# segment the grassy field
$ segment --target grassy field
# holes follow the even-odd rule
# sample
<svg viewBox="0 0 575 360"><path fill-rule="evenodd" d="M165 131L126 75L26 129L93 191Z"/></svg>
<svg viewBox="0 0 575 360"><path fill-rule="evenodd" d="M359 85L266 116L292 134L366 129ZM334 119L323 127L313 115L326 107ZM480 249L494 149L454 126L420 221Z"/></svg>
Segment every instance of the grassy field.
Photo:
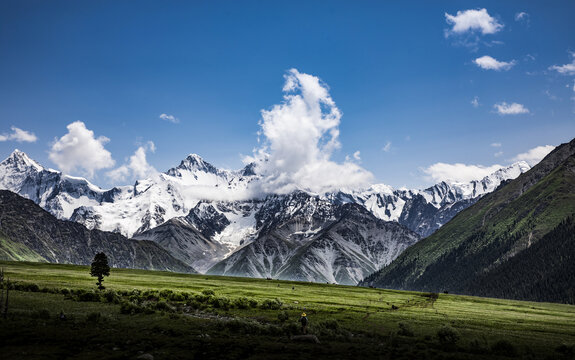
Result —
<svg viewBox="0 0 575 360"><path fill-rule="evenodd" d="M1 354L3 359L132 358L148 354L157 359L215 358L238 359L374 358L378 359L441 358L573 358L575 339L575 307L561 304L524 302L443 294L433 294L322 284L200 275L189 275L138 270L114 269L104 283L109 298L95 291L95 279L90 277L88 267L24 262L0 262L15 289L10 291L8 318L0 321ZM297 322L302 311L306 312L310 320L309 332L318 336L322 344L300 343L289 339L299 332ZM66 316L66 322L57 318L61 310Z"/></svg>

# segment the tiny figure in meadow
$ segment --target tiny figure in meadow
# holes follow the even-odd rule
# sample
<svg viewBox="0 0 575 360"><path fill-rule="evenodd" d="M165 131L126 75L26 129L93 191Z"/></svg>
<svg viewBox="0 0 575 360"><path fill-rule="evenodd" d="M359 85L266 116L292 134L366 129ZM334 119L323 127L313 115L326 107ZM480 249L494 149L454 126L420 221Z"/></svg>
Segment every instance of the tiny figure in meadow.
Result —
<svg viewBox="0 0 575 360"><path fill-rule="evenodd" d="M307 332L308 319L305 312L304 313L303 312L299 321L301 324L302 328L302 332L304 335L308 333Z"/></svg>

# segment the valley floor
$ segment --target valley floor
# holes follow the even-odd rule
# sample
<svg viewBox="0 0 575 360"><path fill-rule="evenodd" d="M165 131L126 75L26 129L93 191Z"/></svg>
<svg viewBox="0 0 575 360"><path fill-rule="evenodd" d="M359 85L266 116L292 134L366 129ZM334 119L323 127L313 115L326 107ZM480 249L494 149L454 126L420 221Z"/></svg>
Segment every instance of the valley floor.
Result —
<svg viewBox="0 0 575 360"><path fill-rule="evenodd" d="M138 270L114 269L104 283L107 288L104 292L95 292L95 279L90 277L88 267L80 266L17 262L0 262L11 285L7 318L0 320L0 352L2 359L123 359L127 358L180 359L407 359L558 358L573 358L575 351L575 306L558 304L525 302L442 294L423 293L285 281L179 274ZM299 343L291 339L300 332L297 321L304 310L310 320L309 333L316 335L321 343Z"/></svg>

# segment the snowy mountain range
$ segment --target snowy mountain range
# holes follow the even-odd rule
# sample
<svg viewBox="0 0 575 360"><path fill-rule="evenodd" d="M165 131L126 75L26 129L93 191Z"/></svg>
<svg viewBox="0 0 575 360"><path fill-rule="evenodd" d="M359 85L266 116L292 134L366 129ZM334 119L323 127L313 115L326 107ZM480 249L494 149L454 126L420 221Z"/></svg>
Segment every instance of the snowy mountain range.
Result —
<svg viewBox="0 0 575 360"><path fill-rule="evenodd" d="M367 189L321 194L298 191L285 195L261 195L251 191L260 179L255 165L251 164L240 170L232 171L218 169L195 154L188 155L178 166L151 178L137 181L131 186L121 186L103 190L82 178L72 177L42 166L17 149L0 164L0 188L9 190L30 199L60 219L76 221L89 228L117 232L131 238L154 240L174 256L202 272L236 275L350 283L356 283L364 276L390 262L404 249L422 237L428 236L462 210L509 179L513 179L530 168L526 162L519 162L498 171L480 180L467 183L442 182L424 190L395 190L383 184L374 185Z"/></svg>

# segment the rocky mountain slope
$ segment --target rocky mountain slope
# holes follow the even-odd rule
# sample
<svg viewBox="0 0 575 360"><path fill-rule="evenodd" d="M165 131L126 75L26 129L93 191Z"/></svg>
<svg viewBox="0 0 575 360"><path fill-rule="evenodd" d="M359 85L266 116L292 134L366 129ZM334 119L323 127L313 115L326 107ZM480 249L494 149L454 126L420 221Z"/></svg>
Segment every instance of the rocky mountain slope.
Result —
<svg viewBox="0 0 575 360"><path fill-rule="evenodd" d="M202 200L209 200L216 209L231 201L242 207L249 207L262 196L251 193L250 183L260 180L253 163L238 171L219 170L197 155L191 154L176 167L149 179L139 180L132 186L121 186L103 190L83 179L64 175L57 171L45 168L17 149L6 159L0 163L0 189L7 189L32 200L59 218L79 222L90 228L118 232L129 237L153 228L172 218L185 216ZM336 193L320 194L324 198L335 203L356 203L364 206L377 217L386 221L395 221L426 237L448 221L458 212L475 202L480 197L492 191L505 181L516 177L530 168L525 162L518 162L506 168L501 169L483 179L466 183L442 182L424 190L395 190L383 184L374 185L365 190L341 191ZM253 227L250 222L245 229L238 229L239 223L230 221L231 225L236 224L225 236L243 235ZM242 239L228 239L233 243L239 243Z"/></svg>
<svg viewBox="0 0 575 360"><path fill-rule="evenodd" d="M355 284L365 276L387 264L396 257L406 248L420 239L417 234L394 222L387 222L377 218L363 207L357 204L334 204L318 196L313 196L303 192L295 192L288 196L272 198L263 203L256 214L258 220L257 237L211 268L207 273L214 274L274 278L347 284Z"/></svg>
<svg viewBox="0 0 575 360"><path fill-rule="evenodd" d="M364 280L363 284L372 284L379 287L432 291L446 290L461 293L533 300L575 302L575 273L572 265L575 256L573 250L575 238L572 231L575 212L575 140L558 147L531 170L492 193L485 196L474 205L461 212L451 221L432 235L408 249L389 265Z"/></svg>
<svg viewBox="0 0 575 360"><path fill-rule="evenodd" d="M81 264L90 264L95 254L102 251L107 254L111 266L122 268L134 268L162 270L191 273L196 272L193 268L176 259L165 250L153 242L145 241L128 240L120 234L87 229L82 225L74 222L58 220L53 215L42 209L32 201L6 190L0 190L0 258L10 260L44 261L58 263Z"/></svg>

